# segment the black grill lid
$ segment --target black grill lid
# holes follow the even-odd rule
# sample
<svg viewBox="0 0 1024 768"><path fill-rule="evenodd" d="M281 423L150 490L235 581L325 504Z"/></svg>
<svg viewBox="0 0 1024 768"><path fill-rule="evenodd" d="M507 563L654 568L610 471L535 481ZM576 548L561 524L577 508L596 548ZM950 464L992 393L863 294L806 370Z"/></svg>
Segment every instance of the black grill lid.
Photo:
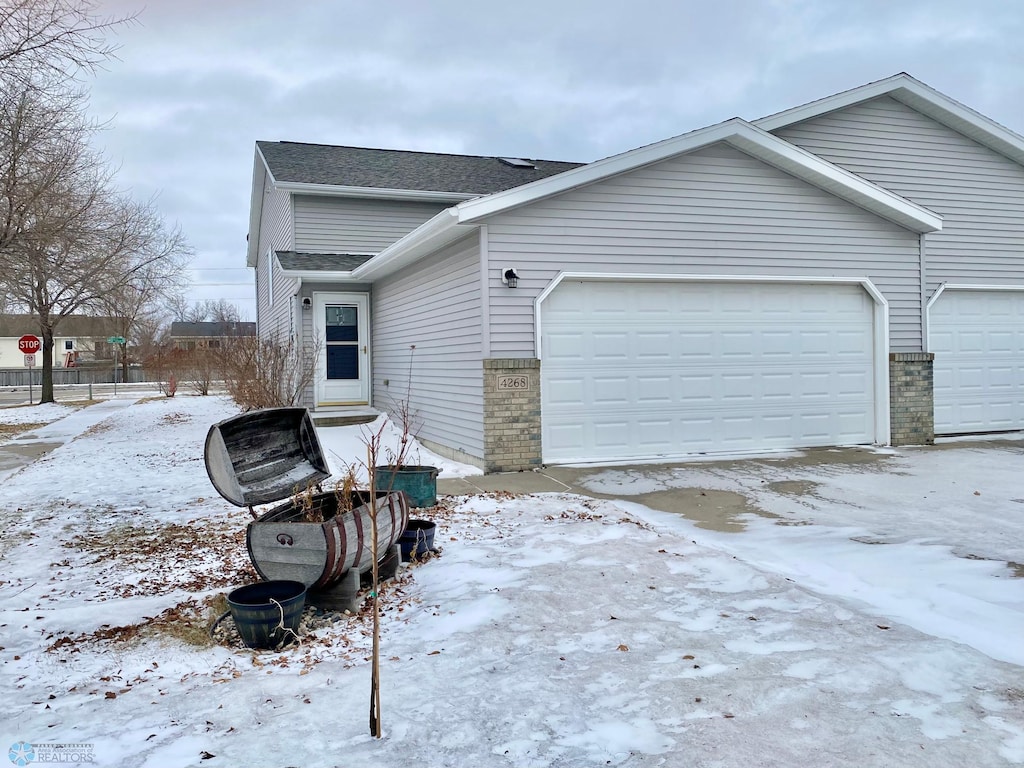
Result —
<svg viewBox="0 0 1024 768"><path fill-rule="evenodd" d="M239 506L250 506L282 500L321 482L331 475L309 413L306 408L288 407L253 411L219 422L211 427L206 438L204 456L207 473L216 490L228 501Z"/></svg>

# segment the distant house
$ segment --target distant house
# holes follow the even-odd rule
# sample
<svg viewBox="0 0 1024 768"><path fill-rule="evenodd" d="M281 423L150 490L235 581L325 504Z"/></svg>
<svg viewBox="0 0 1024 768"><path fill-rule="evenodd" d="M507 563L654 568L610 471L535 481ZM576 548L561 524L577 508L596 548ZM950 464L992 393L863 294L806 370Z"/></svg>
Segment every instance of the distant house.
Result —
<svg viewBox="0 0 1024 768"><path fill-rule="evenodd" d="M53 361L54 367L72 367L84 365L101 360L111 360L113 355L113 346L106 341L109 337L121 334L125 324L122 318L68 315L59 322L54 340ZM25 335L41 336L38 317L30 315L6 315L0 315L0 368L24 368L25 356L18 348L18 340ZM42 366L41 355L36 354L36 365Z"/></svg>
<svg viewBox="0 0 1024 768"><path fill-rule="evenodd" d="M427 448L492 471L526 469L548 463L638 461L836 445L931 443L935 436L1024 430L1024 138L915 79L901 74L754 121L736 118L584 165L536 160L270 142L256 143L247 263L255 269L259 336L321 342L317 375L302 403L320 412L364 405L416 414L416 436Z"/></svg>
<svg viewBox="0 0 1024 768"><path fill-rule="evenodd" d="M174 349L186 350L207 349L218 349L241 337L256 337L256 324L252 322L173 322L170 331L170 340Z"/></svg>

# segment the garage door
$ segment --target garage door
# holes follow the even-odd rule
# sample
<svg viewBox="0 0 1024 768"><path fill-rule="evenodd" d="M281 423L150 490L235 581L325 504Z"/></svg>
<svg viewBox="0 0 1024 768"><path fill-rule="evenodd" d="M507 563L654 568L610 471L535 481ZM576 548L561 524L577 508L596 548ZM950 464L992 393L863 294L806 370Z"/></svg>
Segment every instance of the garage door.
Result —
<svg viewBox="0 0 1024 768"><path fill-rule="evenodd" d="M860 286L762 283L572 281L563 281L541 304L543 455L548 462L665 458L704 452L734 452L797 447L872 443L875 439L874 420L873 301Z"/></svg>
<svg viewBox="0 0 1024 768"><path fill-rule="evenodd" d="M951 434L1016 430L1024 428L1024 292L949 289L944 291L929 309L929 348L934 354L934 401L936 434Z"/></svg>

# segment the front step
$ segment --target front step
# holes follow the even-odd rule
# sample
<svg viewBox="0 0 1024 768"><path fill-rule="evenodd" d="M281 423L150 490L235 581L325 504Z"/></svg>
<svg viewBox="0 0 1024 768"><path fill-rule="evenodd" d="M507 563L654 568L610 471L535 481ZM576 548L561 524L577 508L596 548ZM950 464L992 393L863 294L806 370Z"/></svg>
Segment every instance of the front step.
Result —
<svg viewBox="0 0 1024 768"><path fill-rule="evenodd" d="M311 413L311 417L315 427L325 427L350 426L371 423L379 416L379 412L368 410L354 410L350 412L331 412Z"/></svg>

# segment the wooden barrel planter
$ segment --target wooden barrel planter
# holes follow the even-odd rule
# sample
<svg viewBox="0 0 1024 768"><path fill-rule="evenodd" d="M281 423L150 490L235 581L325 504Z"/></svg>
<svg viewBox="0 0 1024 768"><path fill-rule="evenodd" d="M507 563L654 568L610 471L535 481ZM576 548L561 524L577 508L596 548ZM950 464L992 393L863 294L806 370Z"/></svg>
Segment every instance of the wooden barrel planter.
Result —
<svg viewBox="0 0 1024 768"><path fill-rule="evenodd" d="M383 559L390 547L398 541L408 524L409 508L404 495L398 492L379 493L371 506L368 492L356 492L352 501L353 510L338 513L339 499L335 493L316 493L309 501L315 514L324 518L324 522L304 522L305 506L289 503L271 510L250 523L247 529L247 547L254 566L261 577L270 580L296 580L315 590L328 588L336 584L351 568L362 573L373 567L371 507L376 515L378 560Z"/></svg>
<svg viewBox="0 0 1024 768"><path fill-rule="evenodd" d="M247 528L247 547L255 569L263 579L299 581L312 590L324 590L339 582L349 571L364 572L372 568L372 526L376 520L378 561L383 560L404 531L409 519L409 503L402 492L355 491L346 498L332 492L311 491L331 475L308 411L304 408L274 408L243 414L213 425L208 432L204 454L208 474L216 490L231 503L248 507L254 519ZM252 506L283 500L292 496L291 500L257 517Z"/></svg>

